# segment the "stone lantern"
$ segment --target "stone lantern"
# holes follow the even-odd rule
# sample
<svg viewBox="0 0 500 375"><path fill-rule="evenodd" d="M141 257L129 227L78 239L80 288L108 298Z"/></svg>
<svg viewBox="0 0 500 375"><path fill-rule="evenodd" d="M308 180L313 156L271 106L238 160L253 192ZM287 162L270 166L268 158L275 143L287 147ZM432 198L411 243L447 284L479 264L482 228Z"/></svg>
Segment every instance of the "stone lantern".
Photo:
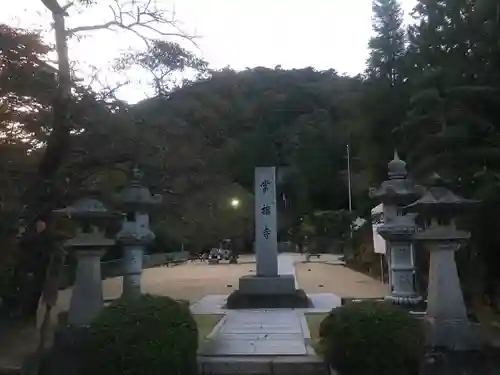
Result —
<svg viewBox="0 0 500 375"><path fill-rule="evenodd" d="M384 223L378 229L378 233L387 241L387 256L389 272L390 295L385 298L400 305L415 305L422 301L417 290L415 252L413 241L413 237L418 228L414 221L416 214L403 215L400 208L414 201L423 193L423 187L414 184L412 180L407 177L406 163L399 158L395 151L393 160L388 163L388 180L384 181L378 189L373 189L369 195L383 204Z"/></svg>
<svg viewBox="0 0 500 375"><path fill-rule="evenodd" d="M151 230L149 225L150 221L149 214L154 207L162 203L162 195L152 195L149 189L142 185L143 174L139 169L133 168L133 177L131 185L121 191L116 200L119 207L125 213L121 231L117 234L117 239L124 247L124 256L123 297L130 298L138 297L141 293L141 279L143 258L145 247L154 240L155 236Z"/></svg>
<svg viewBox="0 0 500 375"><path fill-rule="evenodd" d="M453 350L467 350L479 343L477 334L469 323L455 260L455 251L471 237L469 232L457 229L454 218L480 202L462 198L456 195L444 186L439 176L435 174L432 178L428 191L420 199L404 208L405 212L415 212L428 222L426 228L414 236L415 240L422 241L429 251L430 255L426 323L428 344L435 347L443 347Z"/></svg>
<svg viewBox="0 0 500 375"><path fill-rule="evenodd" d="M100 261L107 248L114 247L116 240L106 237L106 227L110 220L116 215L108 210L99 200L92 198L82 198L66 208L53 211L55 216L71 218L75 224L76 235L63 244L70 251L74 251L77 263L75 281L71 298L68 316L68 325L73 326L84 326L90 323L103 307L103 301L101 267Z"/></svg>

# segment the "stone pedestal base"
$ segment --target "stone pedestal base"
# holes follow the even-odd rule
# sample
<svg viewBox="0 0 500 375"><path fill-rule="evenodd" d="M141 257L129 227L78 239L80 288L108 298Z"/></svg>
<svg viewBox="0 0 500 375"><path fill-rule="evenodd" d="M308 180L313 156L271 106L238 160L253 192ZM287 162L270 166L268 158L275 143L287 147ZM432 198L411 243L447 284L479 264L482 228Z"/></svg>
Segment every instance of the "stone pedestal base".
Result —
<svg viewBox="0 0 500 375"><path fill-rule="evenodd" d="M68 315L68 324L75 326L83 326L89 324L96 317L103 307L103 294L102 289L101 266L100 261L106 250L78 250L75 252L77 260L77 265L74 288L71 297Z"/></svg>
<svg viewBox="0 0 500 375"><path fill-rule="evenodd" d="M438 347L456 351L468 351L481 349L484 344L484 341L481 335L479 326L468 321L458 320L440 320L427 317L424 318L427 343L428 346L433 347Z"/></svg>
<svg viewBox="0 0 500 375"><path fill-rule="evenodd" d="M295 284L295 279L293 275L263 276L256 276L251 275L247 276L244 276L239 279L239 290L246 294L256 294L260 295L265 294L270 294L274 295L279 294L292 294L296 291Z"/></svg>
<svg viewBox="0 0 500 375"><path fill-rule="evenodd" d="M126 244L124 248L124 269L123 282L122 297L129 299L135 299L140 297L141 293L141 278L143 266L143 254L145 245L140 244L138 245L130 245Z"/></svg>
<svg viewBox="0 0 500 375"><path fill-rule="evenodd" d="M389 301L394 304L404 306L416 306L422 303L422 297L416 296L391 295L384 297L385 301Z"/></svg>
<svg viewBox="0 0 500 375"><path fill-rule="evenodd" d="M233 292L227 299L227 308L232 309L289 308L305 308L310 307L310 302L307 296L303 290L295 288L295 279L293 275L280 275L275 277L257 276L245 276L240 278L239 283L239 289Z"/></svg>

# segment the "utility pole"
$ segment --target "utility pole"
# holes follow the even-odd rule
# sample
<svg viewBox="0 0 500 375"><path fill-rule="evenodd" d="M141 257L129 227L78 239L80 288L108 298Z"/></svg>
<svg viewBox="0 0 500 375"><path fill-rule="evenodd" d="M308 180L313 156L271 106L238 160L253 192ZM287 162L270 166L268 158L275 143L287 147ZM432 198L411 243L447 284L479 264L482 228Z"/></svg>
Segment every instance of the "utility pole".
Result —
<svg viewBox="0 0 500 375"><path fill-rule="evenodd" d="M351 175L350 154L350 147L349 143L346 144L347 159L347 163L348 185L348 202L350 218L349 217L350 223L350 239L348 249L349 247L348 259L352 257L353 252L352 245L353 235L352 214L352 198L351 179Z"/></svg>
<svg viewBox="0 0 500 375"><path fill-rule="evenodd" d="M352 197L351 180L351 176L350 157L350 146L348 142L346 146L347 155L347 159L348 179L348 195L349 203L348 201L349 207L349 213L352 213ZM351 236L352 238L352 234L351 232Z"/></svg>

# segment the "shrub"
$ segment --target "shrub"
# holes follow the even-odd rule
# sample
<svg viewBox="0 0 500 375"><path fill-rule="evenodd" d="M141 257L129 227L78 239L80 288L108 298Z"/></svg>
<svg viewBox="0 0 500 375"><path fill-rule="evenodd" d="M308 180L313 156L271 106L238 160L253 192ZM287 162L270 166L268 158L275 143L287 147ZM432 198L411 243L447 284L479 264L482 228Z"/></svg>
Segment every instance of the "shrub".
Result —
<svg viewBox="0 0 500 375"><path fill-rule="evenodd" d="M405 310L389 303L364 302L347 305L335 309L321 322L319 332L320 342L325 358L330 365L344 375L368 374L373 375L412 375L418 373L419 362L423 351L423 333L420 323Z"/></svg>
<svg viewBox="0 0 500 375"><path fill-rule="evenodd" d="M160 296L142 295L138 301L117 300L106 308L102 312L90 326L86 351L87 373L94 375L165 375L188 375L197 373L198 332L196 323L187 306L167 297Z"/></svg>
<svg viewBox="0 0 500 375"><path fill-rule="evenodd" d="M16 288L15 281L15 269L17 265L18 257L18 248L8 241L4 240L0 240L0 248L2 249L0 252L0 310L3 308L9 309L9 305L15 297Z"/></svg>

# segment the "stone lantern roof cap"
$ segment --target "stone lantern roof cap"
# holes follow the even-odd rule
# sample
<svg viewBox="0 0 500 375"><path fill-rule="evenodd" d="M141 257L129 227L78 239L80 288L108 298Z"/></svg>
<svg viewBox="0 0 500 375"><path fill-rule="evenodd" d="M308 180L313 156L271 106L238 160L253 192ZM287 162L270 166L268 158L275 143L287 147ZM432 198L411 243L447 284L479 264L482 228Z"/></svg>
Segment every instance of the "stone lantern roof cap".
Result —
<svg viewBox="0 0 500 375"><path fill-rule="evenodd" d="M57 216L64 216L76 218L87 218L91 217L98 218L112 218L116 214L107 209L102 202L97 199L88 197L76 200L73 204L64 208L55 210L52 212Z"/></svg>
<svg viewBox="0 0 500 375"><path fill-rule="evenodd" d="M132 181L129 187L124 188L118 195L116 198L118 205L125 206L142 206L157 205L162 202L162 195L153 195L147 187L143 186L142 181L144 174L138 168L134 168L132 172Z"/></svg>
<svg viewBox="0 0 500 375"><path fill-rule="evenodd" d="M441 177L435 172L431 177L429 181L430 186L425 194L419 199L413 203L404 207L404 212L426 212L431 213L440 212L453 214L476 205L481 201L466 199L455 194L445 186Z"/></svg>
<svg viewBox="0 0 500 375"><path fill-rule="evenodd" d="M393 160L388 163L388 173L389 179L385 181L378 188L370 189L370 196L384 203L407 204L413 201L418 197L422 195L423 191L422 187L414 184L414 183L408 176L406 168L406 163L399 158L397 151L395 151Z"/></svg>

